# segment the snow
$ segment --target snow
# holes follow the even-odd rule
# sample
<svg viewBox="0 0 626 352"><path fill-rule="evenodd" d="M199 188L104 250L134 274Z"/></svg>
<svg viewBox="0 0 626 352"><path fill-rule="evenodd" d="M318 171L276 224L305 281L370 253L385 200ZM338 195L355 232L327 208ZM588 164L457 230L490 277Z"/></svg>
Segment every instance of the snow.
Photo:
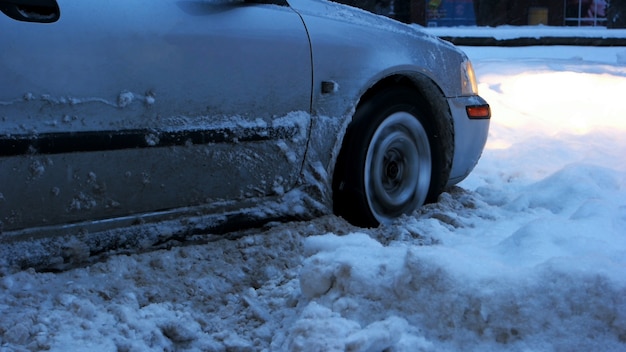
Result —
<svg viewBox="0 0 626 352"><path fill-rule="evenodd" d="M304 222L274 223L259 229L242 230L222 238L202 236L157 250L93 258L89 264L61 272L24 271L0 276L0 351L46 350L59 351L174 351L569 351L573 350L626 351L626 107L620 99L626 89L625 48L560 47L512 48L466 48L478 76L480 93L492 105L493 115L489 141L477 168L464 182L443 194L438 203L429 205L391 225L377 229L358 229L331 215ZM68 250L84 251L79 244L68 243Z"/></svg>
<svg viewBox="0 0 626 352"><path fill-rule="evenodd" d="M505 25L496 27L463 26L455 27L430 27L424 28L427 32L437 36L466 37L489 37L501 40L523 38L562 37L595 38L622 38L626 37L626 30L622 29L614 29L608 30L604 27L592 27L588 26L578 27L547 26L543 25L533 26L513 26Z"/></svg>

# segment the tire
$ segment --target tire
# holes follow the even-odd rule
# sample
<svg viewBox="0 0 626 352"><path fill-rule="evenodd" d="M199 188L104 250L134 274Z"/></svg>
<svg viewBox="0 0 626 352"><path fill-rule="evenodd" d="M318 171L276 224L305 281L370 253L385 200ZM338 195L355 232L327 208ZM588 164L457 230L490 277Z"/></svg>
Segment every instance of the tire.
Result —
<svg viewBox="0 0 626 352"><path fill-rule="evenodd" d="M403 214L410 214L426 202L433 201L439 196L447 179L442 180L440 175L448 175L442 171L443 149L437 141L431 118L428 113L427 105L416 91L407 87L399 87L385 90L375 95L358 107L344 138L341 150L337 160L333 182L333 192L334 212L355 225L363 227L375 227L381 224L387 224Z"/></svg>

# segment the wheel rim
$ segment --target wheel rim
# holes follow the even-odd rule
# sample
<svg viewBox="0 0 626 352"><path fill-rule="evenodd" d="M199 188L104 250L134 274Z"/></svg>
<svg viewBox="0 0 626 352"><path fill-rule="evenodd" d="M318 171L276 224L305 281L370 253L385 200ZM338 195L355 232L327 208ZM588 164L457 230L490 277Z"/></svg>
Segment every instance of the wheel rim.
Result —
<svg viewBox="0 0 626 352"><path fill-rule="evenodd" d="M430 186L431 171L432 165L430 148L426 131L416 117L406 112L396 112L387 117L375 131L368 147L365 164L365 190L369 207L376 219L381 223L388 223L400 215L410 213L424 203Z"/></svg>

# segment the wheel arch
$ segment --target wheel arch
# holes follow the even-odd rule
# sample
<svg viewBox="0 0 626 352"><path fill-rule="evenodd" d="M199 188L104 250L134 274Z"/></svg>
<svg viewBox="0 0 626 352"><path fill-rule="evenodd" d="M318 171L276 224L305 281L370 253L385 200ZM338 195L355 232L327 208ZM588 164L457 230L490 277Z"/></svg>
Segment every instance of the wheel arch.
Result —
<svg viewBox="0 0 626 352"><path fill-rule="evenodd" d="M455 150L454 120L447 100L443 91L431 78L424 74L417 72L400 72L386 76L370 86L361 96L357 105L355 111L361 106L378 94L385 90L397 87L405 87L410 88L416 92L420 100L418 103L422 105L429 113L428 120L434 132L431 139L431 143L435 143L441 150L442 160L437 160L437 164L433 169L437 168L439 173L436 177L441 180L440 185L430 193L439 194L443 190L450 176ZM434 201L437 199L428 199L427 201ZM350 125L346 127L349 129Z"/></svg>

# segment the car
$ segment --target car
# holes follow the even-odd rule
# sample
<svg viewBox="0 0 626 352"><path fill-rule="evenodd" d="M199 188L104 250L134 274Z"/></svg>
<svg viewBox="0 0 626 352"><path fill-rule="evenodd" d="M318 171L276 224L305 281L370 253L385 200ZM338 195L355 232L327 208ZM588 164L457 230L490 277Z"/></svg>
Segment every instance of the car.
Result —
<svg viewBox="0 0 626 352"><path fill-rule="evenodd" d="M429 202L434 202L444 189L465 179L479 160L487 138L491 113L488 103L478 95L475 75L467 56L453 45L422 32L416 25L408 25L358 9L323 0L138 0L132 1L0 0L0 199L1 243L49 238L88 238L120 228L126 238L133 228L177 234L235 229L245 224L334 213L362 228L387 224Z"/></svg>

